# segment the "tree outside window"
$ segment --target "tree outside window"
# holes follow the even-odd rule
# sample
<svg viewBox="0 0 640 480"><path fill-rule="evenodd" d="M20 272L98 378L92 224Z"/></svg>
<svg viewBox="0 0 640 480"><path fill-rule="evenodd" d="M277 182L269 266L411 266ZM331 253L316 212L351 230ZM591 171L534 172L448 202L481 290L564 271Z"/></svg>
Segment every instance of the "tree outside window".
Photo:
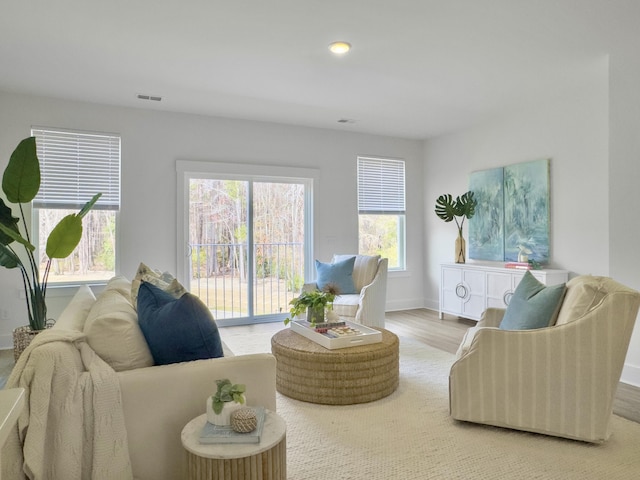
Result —
<svg viewBox="0 0 640 480"><path fill-rule="evenodd" d="M37 230L41 263L46 262L45 253L47 237L59 220L70 213L76 213L94 193L101 191L102 195L92 210L84 217L82 238L78 246L69 257L53 261L49 277L49 283L105 281L116 274L116 243L117 217L120 205L120 166L121 144L119 135L34 127L31 134L36 138L36 147L40 165L41 187L33 203L34 234ZM45 271L41 264L40 272Z"/></svg>
<svg viewBox="0 0 640 480"><path fill-rule="evenodd" d="M366 255L380 255L389 259L389 268L398 270L405 269L405 162L401 160L388 159L372 157L358 157L358 200L359 222L359 253Z"/></svg>

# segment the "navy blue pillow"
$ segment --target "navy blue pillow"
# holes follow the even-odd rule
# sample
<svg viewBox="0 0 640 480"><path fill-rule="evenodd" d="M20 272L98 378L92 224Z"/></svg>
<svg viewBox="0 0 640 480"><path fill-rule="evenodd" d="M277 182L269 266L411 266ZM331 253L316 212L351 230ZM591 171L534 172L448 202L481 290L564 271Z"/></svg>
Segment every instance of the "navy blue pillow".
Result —
<svg viewBox="0 0 640 480"><path fill-rule="evenodd" d="M156 365L175 363L202 359L222 357L223 353L222 345L217 326L209 309L199 298L189 293L185 294L177 299L168 293L149 283L143 282L139 289L137 303L139 325L144 335Z"/></svg>

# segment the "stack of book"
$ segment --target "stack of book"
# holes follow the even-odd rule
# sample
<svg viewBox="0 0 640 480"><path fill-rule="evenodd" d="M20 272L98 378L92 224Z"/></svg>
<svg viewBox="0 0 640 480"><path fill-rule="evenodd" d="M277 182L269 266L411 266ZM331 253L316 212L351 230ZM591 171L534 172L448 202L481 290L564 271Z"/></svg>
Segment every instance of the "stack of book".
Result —
<svg viewBox="0 0 640 480"><path fill-rule="evenodd" d="M533 267L530 263L526 262L508 262L506 263L505 264L505 268L519 269L528 270L532 269Z"/></svg>

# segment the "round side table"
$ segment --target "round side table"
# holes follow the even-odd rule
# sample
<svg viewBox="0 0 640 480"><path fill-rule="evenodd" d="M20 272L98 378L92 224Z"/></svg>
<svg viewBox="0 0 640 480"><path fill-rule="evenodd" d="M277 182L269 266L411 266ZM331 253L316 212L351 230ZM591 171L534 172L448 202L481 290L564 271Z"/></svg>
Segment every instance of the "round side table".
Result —
<svg viewBox="0 0 640 480"><path fill-rule="evenodd" d="M181 441L187 453L188 479L193 480L251 480L255 479L286 480L286 425L283 419L275 413L268 411L266 416L260 443L254 444L200 444L199 439L200 433L206 422L206 414L200 415L189 422L182 430Z"/></svg>

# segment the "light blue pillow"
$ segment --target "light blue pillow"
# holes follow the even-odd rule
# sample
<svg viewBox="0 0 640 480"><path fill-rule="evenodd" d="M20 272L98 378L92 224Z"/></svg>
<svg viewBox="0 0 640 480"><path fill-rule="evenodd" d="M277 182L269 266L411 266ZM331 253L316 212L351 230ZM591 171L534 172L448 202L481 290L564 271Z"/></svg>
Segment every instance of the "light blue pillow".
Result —
<svg viewBox="0 0 640 480"><path fill-rule="evenodd" d="M146 340L156 365L175 363L202 359L222 357L223 353L222 345L217 326L209 309L199 298L187 292L177 299L170 294L147 282L142 282L139 288L137 303L138 311L138 322Z"/></svg>
<svg viewBox="0 0 640 480"><path fill-rule="evenodd" d="M546 286L537 280L528 270L516 288L499 327L504 330L522 330L544 328L555 324L566 290L565 284Z"/></svg>
<svg viewBox="0 0 640 480"><path fill-rule="evenodd" d="M323 263L315 260L317 275L316 283L319 290L323 290L329 284L333 284L337 286L340 294L351 294L358 293L355 288L353 277L353 270L356 257L355 256L333 263Z"/></svg>

